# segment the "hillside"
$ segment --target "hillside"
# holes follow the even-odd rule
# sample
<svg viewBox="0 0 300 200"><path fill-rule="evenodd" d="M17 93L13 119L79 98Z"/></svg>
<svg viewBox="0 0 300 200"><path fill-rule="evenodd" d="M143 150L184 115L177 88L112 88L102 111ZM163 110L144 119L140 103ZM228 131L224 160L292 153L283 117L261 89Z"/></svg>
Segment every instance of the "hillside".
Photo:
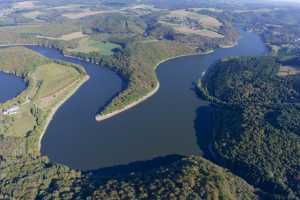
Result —
<svg viewBox="0 0 300 200"><path fill-rule="evenodd" d="M245 57L243 58L234 58L221 61L213 67L199 84L202 94L216 105L214 112L214 132L213 151L216 155L215 158L254 185L269 193L284 198L288 197L294 199L300 198L299 188L300 184L299 176L300 154L300 143L298 122L296 122L300 115L299 104L299 75L282 76L278 76L279 69L287 63L292 63L295 67L299 64L288 59L269 57Z"/></svg>
<svg viewBox="0 0 300 200"><path fill-rule="evenodd" d="M64 166L54 164L50 162L45 158L40 158L26 157L15 159L1 160L0 165L0 198L31 199L91 199L164 199L209 199L214 200L221 199L225 200L234 199L252 200L257 198L255 190L244 181L225 170L200 157L188 157L182 158L177 156L166 162L167 158L163 158L139 163L131 165L135 172L131 171L129 166L123 166L125 172L118 175L102 176L106 169L84 173L72 170ZM146 165L150 166L157 161L160 162L160 167L152 167L151 170L141 171L136 170ZM107 169L107 171L117 172L122 170L122 166Z"/></svg>

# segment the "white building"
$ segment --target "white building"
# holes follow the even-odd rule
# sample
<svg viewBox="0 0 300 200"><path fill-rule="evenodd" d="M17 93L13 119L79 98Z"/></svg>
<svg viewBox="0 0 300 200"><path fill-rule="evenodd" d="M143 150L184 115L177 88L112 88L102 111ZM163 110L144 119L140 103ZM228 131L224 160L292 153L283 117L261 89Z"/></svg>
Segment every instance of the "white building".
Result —
<svg viewBox="0 0 300 200"><path fill-rule="evenodd" d="M17 106L16 105L12 106L12 107L8 109L4 109L2 112L3 115L12 115L17 114L17 113L20 108Z"/></svg>

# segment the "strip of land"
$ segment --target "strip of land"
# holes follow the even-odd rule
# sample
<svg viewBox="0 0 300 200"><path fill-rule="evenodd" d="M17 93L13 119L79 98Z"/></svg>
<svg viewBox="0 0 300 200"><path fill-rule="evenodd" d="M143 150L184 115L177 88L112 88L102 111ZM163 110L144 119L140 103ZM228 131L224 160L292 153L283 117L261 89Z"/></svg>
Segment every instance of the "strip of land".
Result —
<svg viewBox="0 0 300 200"><path fill-rule="evenodd" d="M156 77L156 87L148 93L136 100L129 104L125 105L123 105L125 106L114 111L110 112L106 114L97 114L95 118L97 122L100 122L115 116L121 113L130 109L146 100L154 95L158 91L160 87L160 84ZM192 53L175 56L161 60L158 64L155 65L154 70L154 74L155 72L155 71L161 64L165 62L176 58L188 56L199 55L209 54L214 52L214 50L211 50L206 52L200 53ZM237 43L236 43L231 46L225 47L221 47L224 48L230 48L234 47Z"/></svg>
<svg viewBox="0 0 300 200"><path fill-rule="evenodd" d="M17 109L16 112L0 115L0 120L3 122L0 128L0 135L12 142L4 149L0 147L0 153L10 155L10 152L15 152L14 149L22 149L17 153L22 155L30 153L40 155L40 143L43 135L57 109L89 78L82 67L64 62L51 60L35 52L24 47L16 47L0 48L0 62L1 70L6 72L15 74L25 79L28 85L27 89L18 96L0 105L0 110L6 110ZM27 147L23 149L17 147L22 145L18 141L25 143Z"/></svg>

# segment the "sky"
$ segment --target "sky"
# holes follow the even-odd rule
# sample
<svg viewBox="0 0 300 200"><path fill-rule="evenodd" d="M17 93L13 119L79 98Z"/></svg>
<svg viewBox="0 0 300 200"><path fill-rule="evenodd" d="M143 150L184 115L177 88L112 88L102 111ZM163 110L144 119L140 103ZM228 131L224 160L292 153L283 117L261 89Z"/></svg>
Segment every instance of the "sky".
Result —
<svg viewBox="0 0 300 200"><path fill-rule="evenodd" d="M287 2L300 3L300 0L269 0L267 1L280 2Z"/></svg>

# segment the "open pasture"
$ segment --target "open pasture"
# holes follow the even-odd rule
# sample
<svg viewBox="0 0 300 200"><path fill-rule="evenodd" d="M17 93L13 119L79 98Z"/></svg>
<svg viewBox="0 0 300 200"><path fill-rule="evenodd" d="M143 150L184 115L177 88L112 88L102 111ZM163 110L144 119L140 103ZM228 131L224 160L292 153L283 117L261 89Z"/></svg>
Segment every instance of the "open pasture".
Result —
<svg viewBox="0 0 300 200"><path fill-rule="evenodd" d="M198 23L207 28L210 28L215 29L219 28L222 24L220 21L213 17L206 15L199 14L197 13L184 10L176 10L172 11L166 16L170 18L175 18L184 20L187 18L189 18L198 21Z"/></svg>
<svg viewBox="0 0 300 200"><path fill-rule="evenodd" d="M76 12L68 12L62 15L65 17L69 19L74 19L72 20L77 19L84 18L84 17L96 15L101 14L106 14L110 13L121 12L117 10L108 10L96 11L92 11L88 9L86 10L84 10Z"/></svg>
<svg viewBox="0 0 300 200"><path fill-rule="evenodd" d="M102 55L110 55L112 54L112 50L116 48L120 48L120 46L119 45L108 42L104 42L93 40L89 38L85 37L87 38L82 38L79 42L78 47L74 49L68 49L68 51L73 52L80 52L85 53L98 52Z"/></svg>

